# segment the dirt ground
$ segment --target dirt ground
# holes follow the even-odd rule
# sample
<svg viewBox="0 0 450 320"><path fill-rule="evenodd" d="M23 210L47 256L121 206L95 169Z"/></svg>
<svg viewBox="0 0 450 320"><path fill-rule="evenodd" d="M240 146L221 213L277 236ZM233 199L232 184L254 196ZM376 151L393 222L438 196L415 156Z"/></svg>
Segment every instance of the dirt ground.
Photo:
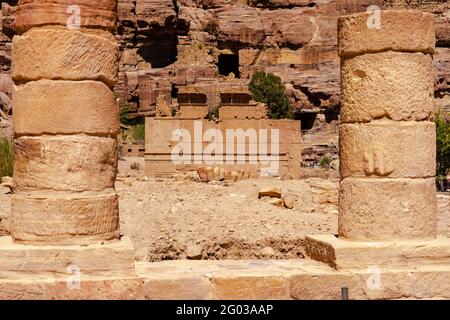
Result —
<svg viewBox="0 0 450 320"><path fill-rule="evenodd" d="M116 186L120 201L121 234L131 237L136 250L136 259L140 261L157 261L171 259L245 259L249 258L270 259L304 258L303 238L307 234L337 234L337 180L313 179L300 180L258 179L233 182L202 183L190 181L178 181L174 179L160 181L144 178L142 159L128 159L119 163L119 174ZM263 199L258 199L258 191L265 187L280 187L283 194L296 199L293 210L276 206ZM450 237L450 193L438 195L438 234ZM10 195L0 194L0 235L9 229ZM140 170L129 170L130 163L139 163Z"/></svg>
<svg viewBox="0 0 450 320"><path fill-rule="evenodd" d="M182 258L224 259L263 258L296 258L303 257L303 239L306 234L329 233L336 233L337 221L337 212L334 205L325 205L321 208L313 208L308 183L296 181L242 181L230 184L210 184L185 181L139 181L129 179L116 184L120 199L121 233L131 236L137 250L137 259L152 261ZM294 209L280 208L257 198L258 190L263 186L278 186L301 199Z"/></svg>

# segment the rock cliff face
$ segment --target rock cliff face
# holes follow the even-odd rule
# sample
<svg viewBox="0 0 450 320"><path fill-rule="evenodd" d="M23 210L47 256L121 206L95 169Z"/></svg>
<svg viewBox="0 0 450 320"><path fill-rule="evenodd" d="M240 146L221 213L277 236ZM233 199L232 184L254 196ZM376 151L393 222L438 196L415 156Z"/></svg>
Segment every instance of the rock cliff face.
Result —
<svg viewBox="0 0 450 320"><path fill-rule="evenodd" d="M394 8L412 8L435 13L437 25L437 48L434 61L435 71L435 95L437 105L450 109L450 4L444 0L285 0L118 0L118 30L116 36L121 45L120 83L115 88L123 103L127 103L134 116L139 117L154 115L158 97L177 108L177 91L184 86L194 86L205 92L210 106L217 104L219 90L229 87L246 86L255 71L262 70L280 75L287 88L287 93L297 110L297 118L301 119L304 132L304 160L314 162L326 153L335 154L339 108L339 59L337 53L337 16L366 10L369 5L378 5L381 9ZM2 91L9 93L10 82L9 78L11 25L17 0L2 1L3 30L0 41L0 86Z"/></svg>

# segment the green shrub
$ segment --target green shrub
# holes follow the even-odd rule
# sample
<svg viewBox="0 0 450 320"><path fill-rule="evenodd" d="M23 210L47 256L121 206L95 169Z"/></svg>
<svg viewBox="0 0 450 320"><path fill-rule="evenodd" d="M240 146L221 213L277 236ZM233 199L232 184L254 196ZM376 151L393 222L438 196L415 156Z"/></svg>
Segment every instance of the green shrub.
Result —
<svg viewBox="0 0 450 320"><path fill-rule="evenodd" d="M218 37L219 31L218 23L216 20L212 20L208 22L204 29L204 31L211 35Z"/></svg>
<svg viewBox="0 0 450 320"><path fill-rule="evenodd" d="M320 167L328 169L329 168L332 161L332 158L327 155L323 156L320 160Z"/></svg>
<svg viewBox="0 0 450 320"><path fill-rule="evenodd" d="M137 143L144 143L145 141L145 128L144 124L137 124L132 127L132 137L134 142Z"/></svg>
<svg viewBox="0 0 450 320"><path fill-rule="evenodd" d="M450 168L450 123L443 119L441 115L438 113L435 120L436 124L436 172L438 180L445 178L449 172Z"/></svg>
<svg viewBox="0 0 450 320"><path fill-rule="evenodd" d="M219 113L220 105L214 105L209 111L207 117L209 120L218 119L219 117Z"/></svg>
<svg viewBox="0 0 450 320"><path fill-rule="evenodd" d="M249 85L249 88L255 101L265 103L268 107L267 114L270 119L293 119L293 110L289 100L285 94L285 87L281 81L280 77L273 75L275 74L258 71L253 76Z"/></svg>
<svg viewBox="0 0 450 320"><path fill-rule="evenodd" d="M0 138L0 178L4 176L12 176L13 174L13 151L12 144L9 140Z"/></svg>
<svg viewBox="0 0 450 320"><path fill-rule="evenodd" d="M135 162L134 162L130 165L130 169L133 170L139 170L140 168L140 167L139 163Z"/></svg>
<svg viewBox="0 0 450 320"><path fill-rule="evenodd" d="M131 112L127 103L124 103L120 105L119 115L120 123L124 125L131 125L131 121L129 120L128 115Z"/></svg>

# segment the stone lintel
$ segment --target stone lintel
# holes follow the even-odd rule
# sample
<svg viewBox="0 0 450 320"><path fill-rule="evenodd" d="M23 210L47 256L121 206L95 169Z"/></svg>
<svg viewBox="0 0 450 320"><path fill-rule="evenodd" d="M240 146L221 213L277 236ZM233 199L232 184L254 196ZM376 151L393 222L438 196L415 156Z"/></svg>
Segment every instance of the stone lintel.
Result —
<svg viewBox="0 0 450 320"><path fill-rule="evenodd" d="M306 237L306 253L313 259L325 263L338 270L351 270L355 269L366 270L375 268L402 269L414 269L421 266L434 267L446 267L450 272L450 239L442 237L432 240L375 241L377 242L347 240L331 235L315 235Z"/></svg>

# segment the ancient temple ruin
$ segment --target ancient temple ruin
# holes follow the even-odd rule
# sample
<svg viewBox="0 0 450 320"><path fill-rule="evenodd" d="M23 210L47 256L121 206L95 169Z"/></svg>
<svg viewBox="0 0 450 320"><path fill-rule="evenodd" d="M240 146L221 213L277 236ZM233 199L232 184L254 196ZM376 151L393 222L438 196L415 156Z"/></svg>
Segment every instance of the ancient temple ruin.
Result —
<svg viewBox="0 0 450 320"><path fill-rule="evenodd" d="M232 180L265 176L279 176L290 175L294 178L299 178L300 174L301 140L300 121L283 119L279 120L267 119L265 104L251 102L251 95L247 89L238 88L223 90L220 94L220 103L217 109L217 115L211 115L211 111L207 104L207 94L193 88L189 88L178 92L178 99L180 106L179 114L173 117L166 115L170 112L165 112L166 116L146 118L146 175L152 177L171 176L175 174L201 170L223 172L218 179ZM173 152L180 142L183 146L181 153L185 152L182 161L174 161ZM267 168L271 166L270 158L276 154L276 167L269 172ZM185 130L189 137L180 138L175 135L180 130ZM220 138L208 134L212 130L218 134ZM212 154L205 154L212 148ZM276 138L273 133L277 134Z"/></svg>
<svg viewBox="0 0 450 320"><path fill-rule="evenodd" d="M20 1L15 22L17 34L12 42L15 157L11 236L0 237L0 299L341 299L342 288L348 289L350 299L450 298L450 239L436 236L435 145L432 62L435 46L434 18L431 14L414 11L380 11L380 27L371 28L367 23L371 13L344 16L339 19L339 54L341 58L342 119L340 141L339 234L306 236L306 253L312 259L233 261L188 261L136 262L131 241L120 234L118 198L116 194L118 111L112 89L117 80L118 47L112 34L116 23L117 0L79 1L80 15L67 24L67 7L73 5L67 0ZM179 91L181 107L179 115L173 118L163 99L159 99L159 117L147 120L146 159L149 173L181 171L186 165L173 166L171 155L174 142L170 139L175 129L184 129L194 137L189 146L203 154L203 143L195 144L195 121L208 129L249 128L280 128L280 151L286 151L280 167L289 169L292 163L297 164L300 156L300 125L295 121L278 122L266 119L264 109L252 104L244 92L223 91L221 97L222 106L217 118L208 121L205 95L197 91ZM251 42L256 34L242 34Z"/></svg>

